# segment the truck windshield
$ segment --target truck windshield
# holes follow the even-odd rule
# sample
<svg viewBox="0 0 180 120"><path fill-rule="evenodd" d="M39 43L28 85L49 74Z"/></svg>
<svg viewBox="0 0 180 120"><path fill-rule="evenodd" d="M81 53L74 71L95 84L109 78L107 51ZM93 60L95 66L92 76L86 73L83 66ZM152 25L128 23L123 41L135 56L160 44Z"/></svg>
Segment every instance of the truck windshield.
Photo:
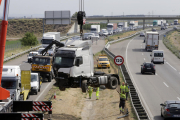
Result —
<svg viewBox="0 0 180 120"><path fill-rule="evenodd" d="M50 59L48 58L34 58L32 64L39 64L46 65L50 65Z"/></svg>
<svg viewBox="0 0 180 120"><path fill-rule="evenodd" d="M106 58L99 58L99 61L108 61L108 59Z"/></svg>
<svg viewBox="0 0 180 120"><path fill-rule="evenodd" d="M154 57L163 57L163 53L154 53Z"/></svg>
<svg viewBox="0 0 180 120"><path fill-rule="evenodd" d="M55 57L55 59L54 63L59 65L63 67L72 67L73 66L74 58L65 57L61 57L57 56L59 57Z"/></svg>
<svg viewBox="0 0 180 120"><path fill-rule="evenodd" d="M53 40L54 39L42 39L42 44L51 44Z"/></svg>
<svg viewBox="0 0 180 120"><path fill-rule="evenodd" d="M9 79L7 80L2 80L1 83L2 87L6 89L16 89L16 81L10 81Z"/></svg>
<svg viewBox="0 0 180 120"><path fill-rule="evenodd" d="M107 25L107 28L113 28L113 26L111 25Z"/></svg>
<svg viewBox="0 0 180 120"><path fill-rule="evenodd" d="M96 28L91 28L91 32L92 31L96 32Z"/></svg>
<svg viewBox="0 0 180 120"><path fill-rule="evenodd" d="M31 82L36 82L37 80L37 76L35 75L31 75Z"/></svg>

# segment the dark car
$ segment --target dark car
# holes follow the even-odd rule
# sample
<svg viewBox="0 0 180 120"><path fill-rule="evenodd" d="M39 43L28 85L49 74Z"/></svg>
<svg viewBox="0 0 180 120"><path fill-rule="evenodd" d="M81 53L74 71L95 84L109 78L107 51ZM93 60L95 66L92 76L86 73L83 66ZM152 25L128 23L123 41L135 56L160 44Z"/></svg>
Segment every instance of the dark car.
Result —
<svg viewBox="0 0 180 120"><path fill-rule="evenodd" d="M170 101L165 101L164 103L160 104L161 106L161 117L165 118L163 119L170 118L179 118L180 120L180 101L172 100L168 100Z"/></svg>
<svg viewBox="0 0 180 120"><path fill-rule="evenodd" d="M163 26L162 25L161 30L165 30L165 27Z"/></svg>
<svg viewBox="0 0 180 120"><path fill-rule="evenodd" d="M152 28L152 31L156 32L156 29L154 28Z"/></svg>
<svg viewBox="0 0 180 120"><path fill-rule="evenodd" d="M155 65L152 63L148 62L144 62L141 66L141 73L143 74L149 72L154 74L155 75L156 70L155 69Z"/></svg>
<svg viewBox="0 0 180 120"><path fill-rule="evenodd" d="M141 36L144 37L145 37L145 33L143 32L141 32L140 34L140 38Z"/></svg>

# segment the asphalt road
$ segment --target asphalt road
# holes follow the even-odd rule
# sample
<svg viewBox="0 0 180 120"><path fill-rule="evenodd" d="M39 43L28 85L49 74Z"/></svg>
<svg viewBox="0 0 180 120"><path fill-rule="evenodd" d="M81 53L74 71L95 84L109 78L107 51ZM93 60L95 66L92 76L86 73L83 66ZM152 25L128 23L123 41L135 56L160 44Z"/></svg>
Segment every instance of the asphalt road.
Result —
<svg viewBox="0 0 180 120"><path fill-rule="evenodd" d="M179 81L180 75L180 60L167 49L164 45L162 41L162 36L167 30L163 31L158 31L161 35L160 39L160 43L159 50L164 50L165 60L165 64L157 64L155 65L156 71L156 75L150 74L143 74L143 75L140 73L141 67L140 65L144 62L150 62L151 60L150 53L152 52L146 52L145 49L145 44L143 43L144 37L140 37L138 36L130 40L123 41L115 44L112 44L109 49L112 52L116 55L122 55L125 59L125 63L127 66L132 79L136 86L147 111L148 112L151 119L156 120L163 120L160 115L160 103L162 103L167 100L180 100L180 79Z"/></svg>
<svg viewBox="0 0 180 120"><path fill-rule="evenodd" d="M48 92L52 87L52 86L55 82L55 80L51 80L53 81L49 83L50 82L43 82L41 86L41 90L40 93L39 91L37 95L33 94L30 94L30 96L28 100L41 101L42 101L47 94ZM27 63L27 55L29 54L26 54L24 55L12 60L5 63L3 64L6 65L19 65L22 71L23 70L30 70L31 68L31 64ZM104 48L105 43L104 40L102 40L101 38L97 41L94 40L92 47L92 50L94 54L100 51Z"/></svg>

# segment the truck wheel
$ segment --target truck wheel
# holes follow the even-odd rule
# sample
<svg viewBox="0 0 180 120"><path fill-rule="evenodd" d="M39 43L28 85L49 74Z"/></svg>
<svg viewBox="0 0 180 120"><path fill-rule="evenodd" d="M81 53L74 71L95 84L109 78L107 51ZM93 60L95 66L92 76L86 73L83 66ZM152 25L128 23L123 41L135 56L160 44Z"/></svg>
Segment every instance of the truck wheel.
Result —
<svg viewBox="0 0 180 120"><path fill-rule="evenodd" d="M87 80L83 80L82 83L82 92L85 93L86 93L87 87Z"/></svg>
<svg viewBox="0 0 180 120"><path fill-rule="evenodd" d="M52 78L52 74L50 74L50 76L48 78L48 82L51 82Z"/></svg>
<svg viewBox="0 0 180 120"><path fill-rule="evenodd" d="M116 77L110 77L109 83L108 84L110 85L108 85L110 89L116 89L118 84L118 81Z"/></svg>
<svg viewBox="0 0 180 120"><path fill-rule="evenodd" d="M63 82L59 81L58 84L59 82L59 88L61 91L65 91L67 89L63 86Z"/></svg>
<svg viewBox="0 0 180 120"><path fill-rule="evenodd" d="M26 99L29 99L29 94L28 94Z"/></svg>
<svg viewBox="0 0 180 120"><path fill-rule="evenodd" d="M38 90L34 93L37 95L38 94Z"/></svg>

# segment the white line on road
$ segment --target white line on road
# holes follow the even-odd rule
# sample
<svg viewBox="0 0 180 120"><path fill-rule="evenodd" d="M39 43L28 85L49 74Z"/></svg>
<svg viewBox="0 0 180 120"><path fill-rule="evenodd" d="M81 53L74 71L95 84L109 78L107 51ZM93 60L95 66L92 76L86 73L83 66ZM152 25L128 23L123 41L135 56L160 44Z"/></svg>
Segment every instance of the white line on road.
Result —
<svg viewBox="0 0 180 120"><path fill-rule="evenodd" d="M164 82L162 83L164 83L166 87L170 87Z"/></svg>
<svg viewBox="0 0 180 120"><path fill-rule="evenodd" d="M178 98L177 96L178 100L180 100L179 96Z"/></svg>
<svg viewBox="0 0 180 120"><path fill-rule="evenodd" d="M147 112L149 117L151 118L149 119L153 119L153 116L144 98L145 97L143 97L141 92L137 86L136 81L135 81L133 76L129 68L127 58L128 60L127 52L129 45L130 44L132 40L134 40L135 37L129 41L127 46L126 49L126 58L127 70L129 73L131 77L132 75L132 81L134 85L135 83L135 89L136 87L138 94L139 92L139 95L142 100L144 104L146 109L148 112ZM141 51L142 51L142 50L141 49Z"/></svg>
<svg viewBox="0 0 180 120"><path fill-rule="evenodd" d="M144 59L145 61L145 58Z"/></svg>
<svg viewBox="0 0 180 120"><path fill-rule="evenodd" d="M49 86L51 83L51 81L41 93L40 96L39 94L35 101L37 101L41 96L44 92Z"/></svg>
<svg viewBox="0 0 180 120"><path fill-rule="evenodd" d="M143 56L143 53L142 54Z"/></svg>
<svg viewBox="0 0 180 120"><path fill-rule="evenodd" d="M178 71L176 69L167 62L166 63L176 71Z"/></svg>

